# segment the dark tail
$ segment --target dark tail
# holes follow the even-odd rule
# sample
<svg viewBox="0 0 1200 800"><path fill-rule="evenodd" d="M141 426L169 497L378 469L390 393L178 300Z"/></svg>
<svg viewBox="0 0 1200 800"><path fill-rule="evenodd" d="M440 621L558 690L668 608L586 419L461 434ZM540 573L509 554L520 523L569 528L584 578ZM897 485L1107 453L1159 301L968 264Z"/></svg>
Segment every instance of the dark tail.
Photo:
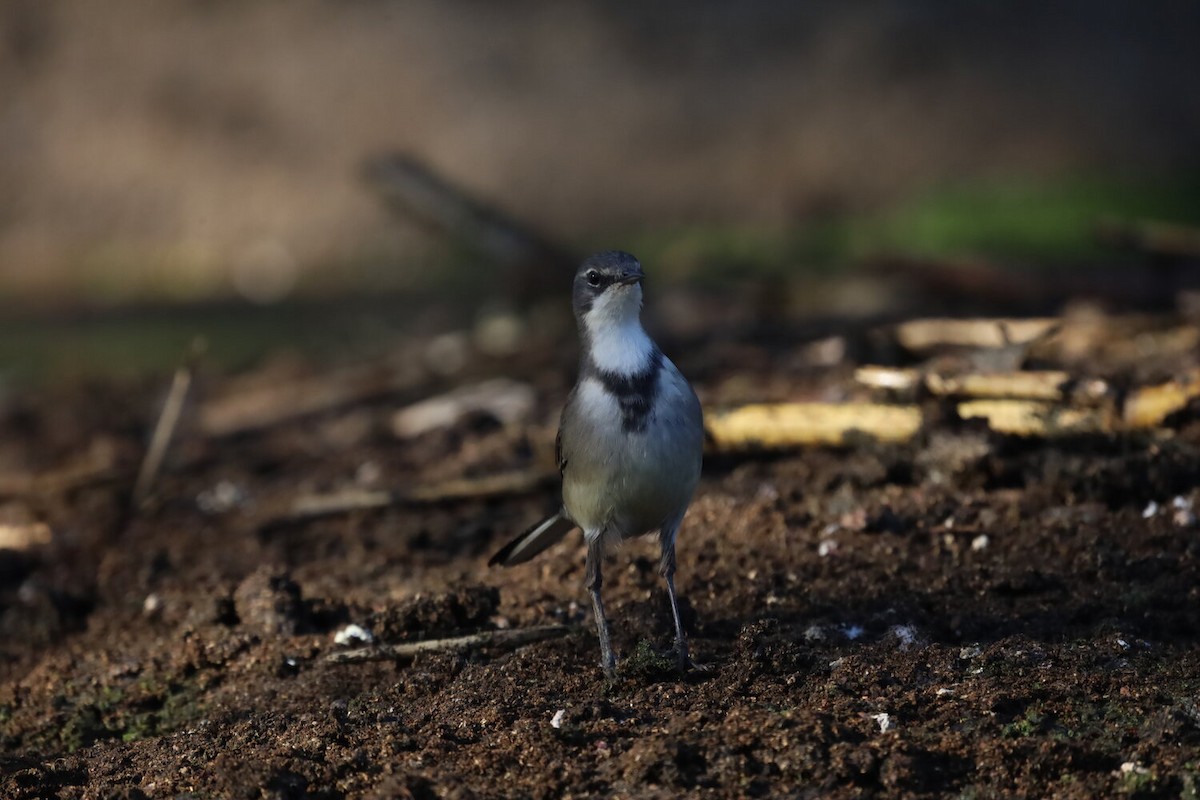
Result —
<svg viewBox="0 0 1200 800"><path fill-rule="evenodd" d="M560 540L577 526L561 512L537 524L515 538L493 555L489 562L489 566L497 565L510 566L526 562Z"/></svg>

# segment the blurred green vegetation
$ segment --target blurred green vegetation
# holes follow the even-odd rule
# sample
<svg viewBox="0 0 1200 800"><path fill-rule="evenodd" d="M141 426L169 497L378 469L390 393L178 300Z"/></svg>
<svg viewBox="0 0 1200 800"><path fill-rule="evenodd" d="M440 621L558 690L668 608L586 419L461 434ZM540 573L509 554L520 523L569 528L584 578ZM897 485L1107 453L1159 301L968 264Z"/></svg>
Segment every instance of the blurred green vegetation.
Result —
<svg viewBox="0 0 1200 800"><path fill-rule="evenodd" d="M663 270L669 279L715 283L761 275L826 274L880 254L932 258L984 258L1016 267L1031 267L1048 263L1085 264L1099 260L1113 262L1125 256L1104 246L1096 237L1096 226L1106 219L1142 219L1200 225L1200 174L1180 174L1153 180L1090 176L1077 176L1055 181L1027 179L948 187L923 193L895 206L873 212L825 213L786 229L712 225L638 231L623 239L645 262Z"/></svg>
<svg viewBox="0 0 1200 800"><path fill-rule="evenodd" d="M380 298L370 301L355 299L332 303L294 302L265 307L244 303L140 309L109 313L94 313L50 320L33 317L0 320L0 381L23 384L101 376L124 379L168 371L182 363L196 337L203 339L207 360L231 371L250 366L268 353L293 351L318 360L332 361L348 354L367 356L386 352L408 315L403 307Z"/></svg>
<svg viewBox="0 0 1200 800"><path fill-rule="evenodd" d="M665 227L609 236L582 243L579 249L619 247L635 252L650 268L656 282L714 287L766 277L835 280L846 267L881 254L936 258L980 257L1017 268L1035 268L1040 264L1139 263L1139 256L1106 248L1095 238L1096 224L1106 219L1143 219L1200 225L1200 174L1183 174L1152 181L1089 177L1052 181L1022 180L943 188L875 212L820 213L787 229L714 224ZM104 311L52 318L6 314L0 316L0 380L22 383L95 375L128 377L169 370L179 363L194 337L205 337L210 361L230 370L246 366L270 352L291 349L319 359L378 354L433 307L458 308L443 320L463 324L470 308L485 303L503 274L451 248L440 268L427 270L402 294L393 286L364 298L362 287L344 287L358 293L340 297L322 286L321 297L301 297L271 306L234 302Z"/></svg>

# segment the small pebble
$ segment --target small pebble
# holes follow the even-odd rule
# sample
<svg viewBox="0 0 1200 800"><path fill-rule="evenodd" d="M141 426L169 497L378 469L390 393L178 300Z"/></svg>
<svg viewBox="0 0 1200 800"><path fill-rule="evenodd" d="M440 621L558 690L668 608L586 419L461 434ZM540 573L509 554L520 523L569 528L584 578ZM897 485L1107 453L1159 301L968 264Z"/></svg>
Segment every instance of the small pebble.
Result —
<svg viewBox="0 0 1200 800"><path fill-rule="evenodd" d="M153 617L157 616L162 612L164 605L162 598L154 592L146 596L143 603L143 614L147 617Z"/></svg>
<svg viewBox="0 0 1200 800"><path fill-rule="evenodd" d="M375 638L371 631L361 626L352 623L347 625L340 630L336 632L334 639L335 643L340 646L349 646L361 644L371 644Z"/></svg>

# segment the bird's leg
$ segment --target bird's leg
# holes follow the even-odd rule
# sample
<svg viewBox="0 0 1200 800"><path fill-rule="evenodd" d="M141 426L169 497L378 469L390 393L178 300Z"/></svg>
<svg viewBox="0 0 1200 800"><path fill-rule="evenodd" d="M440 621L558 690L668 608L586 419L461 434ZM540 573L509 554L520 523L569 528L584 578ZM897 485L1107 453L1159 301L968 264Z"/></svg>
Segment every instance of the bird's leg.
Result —
<svg viewBox="0 0 1200 800"><path fill-rule="evenodd" d="M610 677L615 676L616 659L611 646L608 624L601 596L602 578L602 570L601 565L603 536L598 536L593 540L589 540L586 562L586 573L585 582L591 596L601 652L601 660L604 671Z"/></svg>
<svg viewBox="0 0 1200 800"><path fill-rule="evenodd" d="M680 669L685 670L695 666L689 656L687 638L683 628L674 580L674 576L676 569L676 559L674 543L674 530L669 537L665 530L662 535L662 551L659 570L661 575L665 580L674 620L675 630L675 639L674 648Z"/></svg>

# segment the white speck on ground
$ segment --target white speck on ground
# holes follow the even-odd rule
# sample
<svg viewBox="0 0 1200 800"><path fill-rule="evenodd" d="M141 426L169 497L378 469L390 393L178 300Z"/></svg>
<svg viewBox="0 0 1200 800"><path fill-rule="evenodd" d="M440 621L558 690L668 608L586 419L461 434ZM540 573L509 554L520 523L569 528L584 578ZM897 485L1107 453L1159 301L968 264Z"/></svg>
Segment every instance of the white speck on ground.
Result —
<svg viewBox="0 0 1200 800"><path fill-rule="evenodd" d="M972 551L978 552L986 549L990 543L989 537L985 534L980 534L972 539L970 547Z"/></svg>
<svg viewBox="0 0 1200 800"><path fill-rule="evenodd" d="M1159 507L1157 502L1151 500L1142 511L1142 515L1144 519L1149 519L1158 513Z"/></svg>
<svg viewBox="0 0 1200 800"><path fill-rule="evenodd" d="M371 644L374 640L374 636L372 632L365 628L356 624L350 623L337 632L334 638L335 644L342 646L350 646L358 644Z"/></svg>
<svg viewBox="0 0 1200 800"><path fill-rule="evenodd" d="M562 725L565 714L565 709L558 709L554 714L550 722L551 726L556 729L560 729Z"/></svg>
<svg viewBox="0 0 1200 800"><path fill-rule="evenodd" d="M872 714L871 717L879 726L880 732L885 733L889 730L894 727L892 720L889 714L881 711L880 713Z"/></svg>

